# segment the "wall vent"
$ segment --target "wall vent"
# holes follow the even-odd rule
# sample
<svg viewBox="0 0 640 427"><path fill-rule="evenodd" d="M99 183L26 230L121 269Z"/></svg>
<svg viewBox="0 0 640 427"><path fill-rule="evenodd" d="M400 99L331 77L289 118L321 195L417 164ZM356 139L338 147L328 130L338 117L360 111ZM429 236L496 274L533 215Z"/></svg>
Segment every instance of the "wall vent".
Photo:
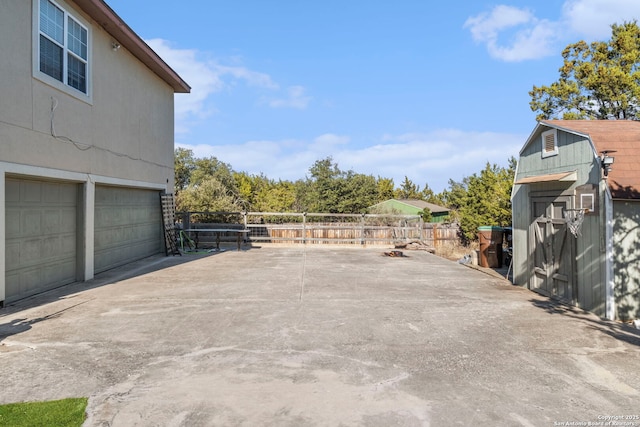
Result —
<svg viewBox="0 0 640 427"><path fill-rule="evenodd" d="M553 156L558 154L557 133L556 129L551 129L553 130L546 131L542 133L542 157L548 157Z"/></svg>
<svg viewBox="0 0 640 427"><path fill-rule="evenodd" d="M553 134L549 134L544 136L544 151L547 152L551 152L555 150L555 135Z"/></svg>

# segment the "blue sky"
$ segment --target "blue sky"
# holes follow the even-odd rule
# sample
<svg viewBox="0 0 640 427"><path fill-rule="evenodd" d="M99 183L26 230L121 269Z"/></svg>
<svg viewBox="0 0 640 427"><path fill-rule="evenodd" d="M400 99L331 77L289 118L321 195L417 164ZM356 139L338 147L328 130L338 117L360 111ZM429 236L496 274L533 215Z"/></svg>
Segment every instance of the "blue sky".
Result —
<svg viewBox="0 0 640 427"><path fill-rule="evenodd" d="M485 1L435 2L423 0L332 0L314 1L292 0L193 0L181 2L162 0L106 0L113 10L192 86L192 94L176 94L176 146L192 149L197 157L215 156L239 171L292 181L306 177L313 162L331 155L341 169L394 179L398 187L406 176L422 188L427 184L436 192L446 189L449 179L458 180L482 170L487 162L506 166L509 156L516 156L535 125L535 113L529 109L529 90L535 85L549 84L558 78L562 50L568 43L610 39L610 24L640 19L640 0L519 0L494 3Z"/></svg>

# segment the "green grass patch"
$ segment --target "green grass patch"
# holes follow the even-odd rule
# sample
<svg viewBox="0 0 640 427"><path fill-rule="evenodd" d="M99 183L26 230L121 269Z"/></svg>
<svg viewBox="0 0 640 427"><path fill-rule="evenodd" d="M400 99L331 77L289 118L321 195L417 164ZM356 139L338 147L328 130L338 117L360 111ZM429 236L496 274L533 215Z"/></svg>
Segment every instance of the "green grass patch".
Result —
<svg viewBox="0 0 640 427"><path fill-rule="evenodd" d="M45 426L68 427L80 427L85 420L86 416L85 412L88 401L88 398L70 398L55 401L41 402L28 402L0 405L0 426L23 427Z"/></svg>

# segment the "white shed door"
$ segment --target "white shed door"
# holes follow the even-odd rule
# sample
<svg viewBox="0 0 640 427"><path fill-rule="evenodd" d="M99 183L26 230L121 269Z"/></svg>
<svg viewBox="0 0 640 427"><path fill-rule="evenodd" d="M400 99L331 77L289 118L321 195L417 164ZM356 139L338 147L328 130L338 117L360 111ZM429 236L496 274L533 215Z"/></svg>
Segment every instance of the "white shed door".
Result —
<svg viewBox="0 0 640 427"><path fill-rule="evenodd" d="M96 186L95 197L95 246L94 269L98 273L163 251L162 220L159 191L120 187Z"/></svg>
<svg viewBox="0 0 640 427"><path fill-rule="evenodd" d="M77 209L79 184L8 178L5 182L6 198L6 245L5 249L6 272L6 297L8 301L22 298L42 292L76 281L77 246Z"/></svg>

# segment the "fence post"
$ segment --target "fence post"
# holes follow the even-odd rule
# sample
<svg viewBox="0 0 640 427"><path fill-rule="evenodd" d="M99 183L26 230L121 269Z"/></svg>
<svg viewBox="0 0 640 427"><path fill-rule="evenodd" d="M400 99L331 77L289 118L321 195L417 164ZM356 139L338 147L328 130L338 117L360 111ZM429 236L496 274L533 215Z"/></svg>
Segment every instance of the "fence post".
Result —
<svg viewBox="0 0 640 427"><path fill-rule="evenodd" d="M434 223L433 232L433 246L436 247L438 246L439 237L438 234L438 224L436 223Z"/></svg>
<svg viewBox="0 0 640 427"><path fill-rule="evenodd" d="M191 213L189 212L185 212L183 215L183 229L190 229L191 227L190 221Z"/></svg>
<svg viewBox="0 0 640 427"><path fill-rule="evenodd" d="M361 245L365 246L365 214L363 213L361 217Z"/></svg>
<svg viewBox="0 0 640 427"><path fill-rule="evenodd" d="M303 212L302 217L303 215L302 232L303 230L302 243L305 244L306 244L306 219L307 213L305 212Z"/></svg>
<svg viewBox="0 0 640 427"><path fill-rule="evenodd" d="M423 242L425 241L424 234L425 222L423 217L421 215L420 217L419 223L420 229L420 233L419 237L421 242Z"/></svg>

